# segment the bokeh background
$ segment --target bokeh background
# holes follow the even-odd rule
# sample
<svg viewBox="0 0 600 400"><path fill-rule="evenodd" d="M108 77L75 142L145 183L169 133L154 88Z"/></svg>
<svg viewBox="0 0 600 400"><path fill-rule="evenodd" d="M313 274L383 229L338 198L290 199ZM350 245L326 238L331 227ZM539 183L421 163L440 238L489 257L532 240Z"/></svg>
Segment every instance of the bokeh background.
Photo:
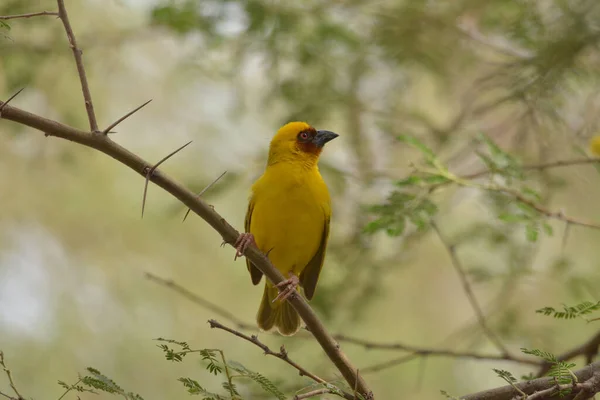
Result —
<svg viewBox="0 0 600 400"><path fill-rule="evenodd" d="M396 138L408 134L427 144L454 174L470 174L486 168L479 155L490 149L475 138L483 133L524 165L585 157L587 139L599 131L600 5L596 0L496 1L463 0L305 1L232 0L228 1L68 0L67 6L84 58L101 127L151 98L153 102L119 126L111 138L147 160L157 160L191 139L194 143L164 165L164 171L197 191L227 170L227 174L203 197L234 226L242 229L249 186L263 171L269 139L284 122L298 119L341 134L325 151L320 165L333 197L332 234L325 267L313 305L331 331L378 342L399 342L426 348L498 352L477 323L446 248L423 216L386 230L374 205L385 204L397 181L409 175L424 155ZM146 399L188 398L177 377L190 376L211 390L220 391L222 378L209 374L197 357L178 363L167 362L153 338L164 337L186 341L194 348L223 348L227 357L267 376L289 395L311 382L278 360L264 356L259 349L224 332L209 329L208 318L235 326L217 314L146 278L147 272L172 280L229 311L242 321L253 323L263 287L252 286L243 261L234 262L232 248L219 246L222 239L194 214L182 223L185 207L157 188L150 185L144 219L140 218L143 178L100 153L0 120L0 346L24 396L36 399L57 399L63 391L56 381L72 382L91 365ZM548 219L553 234L541 230L535 241L523 224L502 222L498 216L516 206L510 196L450 184L428 197L437 207L434 218L442 234L453 244L491 327L511 351L534 347L558 353L579 344L597 331L597 323L559 321L534 313L540 307L598 300L600 232ZM9 21L0 27L0 91L2 100L26 86L13 105L85 129L87 121L75 66L60 21L50 16ZM442 390L457 395L502 385L492 368L510 369L517 377L532 369L507 362L428 357L369 370L406 353L343 344L343 348L380 399L407 398L438 399ZM526 173L524 185L538 191L543 207L599 224L600 177L592 164ZM322 377L334 380L340 377L316 344L308 339L260 335L274 350L285 344L292 358ZM0 16L57 9L52 0L1 0ZM239 381L243 398L267 398L253 382ZM2 375L0 390L9 391Z"/></svg>

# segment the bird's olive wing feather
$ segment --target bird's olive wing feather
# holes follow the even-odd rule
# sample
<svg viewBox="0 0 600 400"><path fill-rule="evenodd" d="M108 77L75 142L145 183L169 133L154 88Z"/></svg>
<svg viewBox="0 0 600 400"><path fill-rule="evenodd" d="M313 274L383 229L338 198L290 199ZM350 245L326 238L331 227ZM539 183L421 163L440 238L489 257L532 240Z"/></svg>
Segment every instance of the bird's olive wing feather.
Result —
<svg viewBox="0 0 600 400"><path fill-rule="evenodd" d="M246 264L251 276L252 284L257 285L260 281L263 274L257 267L252 264L248 258L246 258ZM249 202L244 224L245 228L245 232L250 232L251 219L254 206L255 205L252 197Z"/></svg>
<svg viewBox="0 0 600 400"><path fill-rule="evenodd" d="M301 284L304 289L304 294L308 300L312 299L323 264L325 256L327 243L329 234L330 220L330 216L326 215L321 241L319 248L311 260L299 276Z"/></svg>

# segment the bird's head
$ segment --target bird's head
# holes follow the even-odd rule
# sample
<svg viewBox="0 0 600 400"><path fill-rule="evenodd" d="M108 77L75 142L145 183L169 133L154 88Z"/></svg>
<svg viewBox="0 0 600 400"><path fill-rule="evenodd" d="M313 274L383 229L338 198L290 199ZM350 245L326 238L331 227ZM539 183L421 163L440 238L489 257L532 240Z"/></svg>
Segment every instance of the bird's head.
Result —
<svg viewBox="0 0 600 400"><path fill-rule="evenodd" d="M303 164L309 166L316 165L323 148L326 143L338 137L338 134L325 130L317 130L305 122L290 122L279 129L271 141L268 165L283 162L294 162Z"/></svg>

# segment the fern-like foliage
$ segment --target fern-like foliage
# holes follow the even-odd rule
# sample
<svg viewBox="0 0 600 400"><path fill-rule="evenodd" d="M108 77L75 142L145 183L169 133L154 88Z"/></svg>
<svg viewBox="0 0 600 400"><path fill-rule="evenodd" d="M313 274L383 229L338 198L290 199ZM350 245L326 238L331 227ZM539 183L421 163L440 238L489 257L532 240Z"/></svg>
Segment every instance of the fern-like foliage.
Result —
<svg viewBox="0 0 600 400"><path fill-rule="evenodd" d="M550 368L547 375L554 378L558 384L569 384L577 382L577 378L571 369L575 367L576 364L560 360L553 354L543 350L522 348L521 351L525 354L536 356L551 364Z"/></svg>
<svg viewBox="0 0 600 400"><path fill-rule="evenodd" d="M182 377L178 379L184 386L189 394L202 396L202 400L240 400L242 399L237 386L233 381L234 379L247 378L256 383L266 392L272 395L279 400L284 400L288 397L278 389L276 385L263 375L257 372L251 371L241 364L237 362L227 360L223 351L219 349L193 349L185 342L170 339L158 338L154 340L162 342L158 346L164 353L167 360L179 362L187 355L193 353L199 354L203 362L205 362L207 371L216 376L223 375L224 381L220 384L227 394L220 394L209 391L201 385L198 381L188 377ZM237 375L232 375L229 371L236 371ZM180 349L175 349L169 346L179 347Z"/></svg>
<svg viewBox="0 0 600 400"><path fill-rule="evenodd" d="M87 370L89 375L84 376L80 380L83 385L103 392L119 395L128 400L143 400L143 398L138 394L123 390L118 384L98 370L88 366Z"/></svg>
<svg viewBox="0 0 600 400"><path fill-rule="evenodd" d="M264 391L273 395L279 400L285 400L286 398L285 394L280 391L272 382L263 375L257 372L251 371L241 364L234 361L228 362L228 367L232 370L236 371L242 376L249 378L260 386Z"/></svg>
<svg viewBox="0 0 600 400"><path fill-rule="evenodd" d="M552 316L558 319L574 319L586 315L590 314L595 311L600 310L600 301L595 303L587 301L585 301L574 306L570 306L564 305L562 310L558 310L552 307L546 307L536 310L536 312L547 316Z"/></svg>
<svg viewBox="0 0 600 400"><path fill-rule="evenodd" d="M199 395L203 396L201 400L228 400L227 398L215 393L209 391L204 388L195 380L187 378L182 377L178 379L184 386L187 390L189 394L194 395Z"/></svg>

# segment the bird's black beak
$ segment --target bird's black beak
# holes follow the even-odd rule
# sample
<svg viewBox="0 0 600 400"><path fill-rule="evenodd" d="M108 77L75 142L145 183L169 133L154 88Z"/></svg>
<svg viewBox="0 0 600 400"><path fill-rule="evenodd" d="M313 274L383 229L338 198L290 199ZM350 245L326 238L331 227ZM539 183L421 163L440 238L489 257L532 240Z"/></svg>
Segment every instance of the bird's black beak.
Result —
<svg viewBox="0 0 600 400"><path fill-rule="evenodd" d="M318 130L315 136L313 137L312 142L314 144L318 147L321 148L328 142L334 139L339 136L339 135L333 132L325 130Z"/></svg>

